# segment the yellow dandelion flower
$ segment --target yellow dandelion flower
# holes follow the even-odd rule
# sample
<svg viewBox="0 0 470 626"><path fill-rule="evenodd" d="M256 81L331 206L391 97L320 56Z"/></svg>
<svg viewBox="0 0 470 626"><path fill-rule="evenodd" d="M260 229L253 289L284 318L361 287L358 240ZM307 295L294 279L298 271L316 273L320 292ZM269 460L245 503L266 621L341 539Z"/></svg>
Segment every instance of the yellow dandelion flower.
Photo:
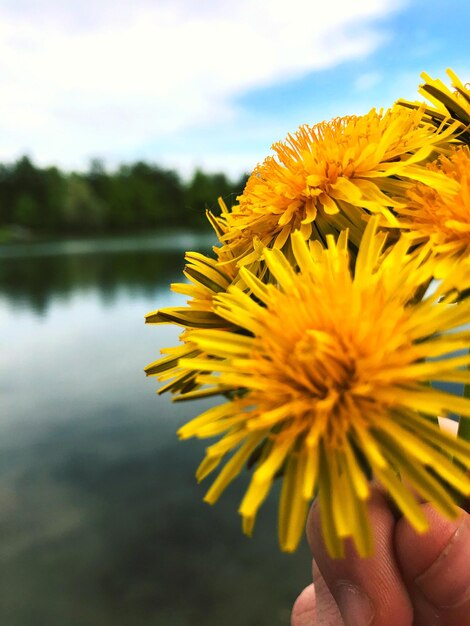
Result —
<svg viewBox="0 0 470 626"><path fill-rule="evenodd" d="M433 251L443 257L462 256L470 255L470 151L467 145L455 150L448 156L442 156L428 167L434 171L443 173L458 184L457 188L455 193L446 193L422 184L418 184L410 188L408 195L409 200L407 204L397 208L397 217L403 230L409 231L413 238L418 242L429 241L433 244Z"/></svg>
<svg viewBox="0 0 470 626"><path fill-rule="evenodd" d="M433 79L427 74L424 71L421 76L425 82L420 86L419 91L427 100L431 102L432 106L424 109L425 118L439 128L444 123L458 122L459 128L457 135L458 140L470 146L470 88L468 84L464 84L451 69L447 69L447 75L449 76L453 90L449 89L440 79ZM419 102L411 102L404 100L399 100L397 104L405 107L417 109L422 109L423 104Z"/></svg>
<svg viewBox="0 0 470 626"><path fill-rule="evenodd" d="M236 258L246 257L241 264L250 263L258 257L252 254L254 238L258 238L265 246L283 249L293 231L299 230L304 238L324 240L327 234L336 235L345 228L349 229L349 239L353 246L358 247L368 216L372 214L382 214L391 226L397 225L392 209L397 208L409 181L418 181L438 187L447 185L445 177L422 166L438 149L447 145L455 129L455 125L448 126L445 131L423 121L423 111L395 107L384 112L373 109L366 115L344 117L312 126L304 125L285 141L273 144L274 156L270 156L254 170L237 205L217 218L225 233L220 239Z"/></svg>
<svg viewBox="0 0 470 626"><path fill-rule="evenodd" d="M233 330L233 325L214 311L214 298L216 294L226 291L238 274L234 263L222 263L215 259L196 252L187 252L185 256L186 262L184 273L189 282L185 283L175 283L170 286L173 292L189 296L186 306L170 307L150 312L144 317L147 324L177 324L186 330L180 337L182 344L175 347L161 349L163 357L145 367L145 371L148 376L157 376L160 382L168 383L159 389L159 394L169 390L175 393L187 393L196 390L200 386L195 382L196 376L194 370L180 367L178 362L183 358L188 359L201 356L201 350L191 341L187 330L196 328Z"/></svg>
<svg viewBox="0 0 470 626"><path fill-rule="evenodd" d="M198 382L213 390L230 391L231 400L212 408L181 428L179 437L221 437L210 445L196 475L200 481L222 464L221 470L204 499L213 504L251 458L255 464L251 481L240 507L244 531L251 535L257 511L266 498L277 474L283 473L279 512L279 539L282 550L294 551L301 537L310 500L318 496L325 540L331 556L343 556L344 539L352 537L361 556L370 555L373 549L366 506L369 495L369 471L382 483L410 523L420 532L428 526L413 492L429 500L443 514L454 518L457 510L447 485L464 494L470 494L470 480L451 456L467 467L470 463L470 444L444 433L430 417L455 412L470 418L470 400L434 389L430 381L470 382L470 373L463 368L470 362L470 356L451 356L456 350L470 347L470 331L459 328L470 320L470 300L455 305L455 286L469 287L470 273L456 270L421 301L415 301L416 287L432 279L435 264L427 249L412 254L405 236L385 251L386 234L377 232L378 220L373 218L366 230L352 272L346 232L336 241L328 235L326 249L318 242L306 243L298 231L291 237L298 273L279 250L265 250L264 259L278 284L265 284L243 267L241 274L252 295L236 287L216 297L216 312L238 330L191 330L191 340L207 357L181 361L181 366L199 370Z"/></svg>

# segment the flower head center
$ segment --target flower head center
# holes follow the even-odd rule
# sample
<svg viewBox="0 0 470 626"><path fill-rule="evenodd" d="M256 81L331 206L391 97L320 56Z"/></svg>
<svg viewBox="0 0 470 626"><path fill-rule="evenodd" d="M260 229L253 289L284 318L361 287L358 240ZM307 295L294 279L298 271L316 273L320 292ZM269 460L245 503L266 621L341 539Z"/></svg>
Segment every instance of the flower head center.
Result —
<svg viewBox="0 0 470 626"><path fill-rule="evenodd" d="M300 384L302 391L315 400L327 400L337 402L358 383L357 372L357 363L351 352L341 339L325 331L308 329L302 338L296 342L293 352L293 358L296 362L295 368L302 377L297 379Z"/></svg>

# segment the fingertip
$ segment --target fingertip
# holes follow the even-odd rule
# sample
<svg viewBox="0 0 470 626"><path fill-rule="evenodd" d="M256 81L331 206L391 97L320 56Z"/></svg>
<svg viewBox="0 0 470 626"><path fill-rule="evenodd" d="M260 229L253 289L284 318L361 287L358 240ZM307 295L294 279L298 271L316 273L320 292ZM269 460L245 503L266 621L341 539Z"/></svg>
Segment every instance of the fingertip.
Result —
<svg viewBox="0 0 470 626"><path fill-rule="evenodd" d="M395 533L395 545L397 557L403 577L409 588L412 597L418 623L426 623L427 615L438 612L443 623L462 626L470 623L470 517L463 509L456 520L446 519L429 504L423 504L422 508L429 522L429 530L423 534L418 534L403 518L397 525ZM467 621L462 621L464 615Z"/></svg>
<svg viewBox="0 0 470 626"><path fill-rule="evenodd" d="M426 503L421 507L429 523L429 530L424 533L419 533L409 524L405 518L401 518L395 528L395 544L398 561L403 572L408 580L413 580L427 570L436 560L447 546L462 523L464 515L463 510L457 519L451 520L438 513L432 505Z"/></svg>
<svg viewBox="0 0 470 626"><path fill-rule="evenodd" d="M291 616L291 626L314 626L315 622L315 616L316 598L314 585L310 583L300 594L297 598L293 606Z"/></svg>

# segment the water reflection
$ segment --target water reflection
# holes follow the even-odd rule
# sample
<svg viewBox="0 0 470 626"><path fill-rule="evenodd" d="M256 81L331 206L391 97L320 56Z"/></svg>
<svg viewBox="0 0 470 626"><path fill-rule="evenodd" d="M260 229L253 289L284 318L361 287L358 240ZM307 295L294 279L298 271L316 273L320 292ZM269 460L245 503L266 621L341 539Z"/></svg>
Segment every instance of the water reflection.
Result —
<svg viewBox="0 0 470 626"><path fill-rule="evenodd" d="M162 251L163 241L153 246L129 239L121 252L111 248L100 253L95 249L40 252L22 248L0 260L0 325L4 332L0 367L0 555L5 575L0 578L0 623L10 626L104 626L177 625L187 626L288 624L289 606L308 577L307 549L295 556L280 555L276 549L275 498L268 501L251 542L241 535L236 511L244 485L234 485L215 509L200 502L204 489L196 486L193 473L204 448L201 442L177 443L174 430L205 405L172 405L167 397L154 396L155 381L143 377L142 366L155 358L161 346L176 344L178 331L170 327L145 327L143 313L179 299L169 294L168 283L181 278L182 252Z"/></svg>
<svg viewBox="0 0 470 626"><path fill-rule="evenodd" d="M212 240L211 236L167 233L159 236L147 237L45 243L0 247L0 290L14 306L33 310L38 313L45 313L48 305L58 297L65 301L73 294L91 289L97 292L104 302L112 304L118 292L126 291L130 295L151 296L158 285L167 285L173 275L179 278L183 263L183 254L186 249L209 251Z"/></svg>

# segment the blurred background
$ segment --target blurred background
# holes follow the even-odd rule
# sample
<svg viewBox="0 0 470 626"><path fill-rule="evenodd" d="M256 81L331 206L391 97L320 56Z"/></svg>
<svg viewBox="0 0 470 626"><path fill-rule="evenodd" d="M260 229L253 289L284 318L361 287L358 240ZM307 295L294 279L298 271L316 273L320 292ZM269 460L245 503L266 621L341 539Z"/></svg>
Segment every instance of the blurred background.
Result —
<svg viewBox="0 0 470 626"><path fill-rule="evenodd" d="M161 347L177 344L178 329L143 325L144 313L185 300L169 291L169 283L181 280L184 250L209 252L215 242L203 214L206 207L216 210L219 195L230 205L242 191L248 172L269 153L271 144L304 123L313 124L338 115L367 112L372 107L388 106L401 97L416 99L420 72L443 78L450 65L465 82L470 78L468 55L463 55L470 10L466 0L441 2L395 0L315 1L136 0L124 1L0 0L0 564L0 624L7 626L215 626L288 625L291 603L310 578L310 558L304 541L295 556L278 553L276 534L276 492L262 509L252 540L242 536L237 509L248 475L230 488L214 509L201 502L207 485L196 486L194 471L204 451L203 442L177 442L175 432L180 425L203 410L208 403L172 405L169 397L156 397L156 379L144 379L143 366L157 358Z"/></svg>

